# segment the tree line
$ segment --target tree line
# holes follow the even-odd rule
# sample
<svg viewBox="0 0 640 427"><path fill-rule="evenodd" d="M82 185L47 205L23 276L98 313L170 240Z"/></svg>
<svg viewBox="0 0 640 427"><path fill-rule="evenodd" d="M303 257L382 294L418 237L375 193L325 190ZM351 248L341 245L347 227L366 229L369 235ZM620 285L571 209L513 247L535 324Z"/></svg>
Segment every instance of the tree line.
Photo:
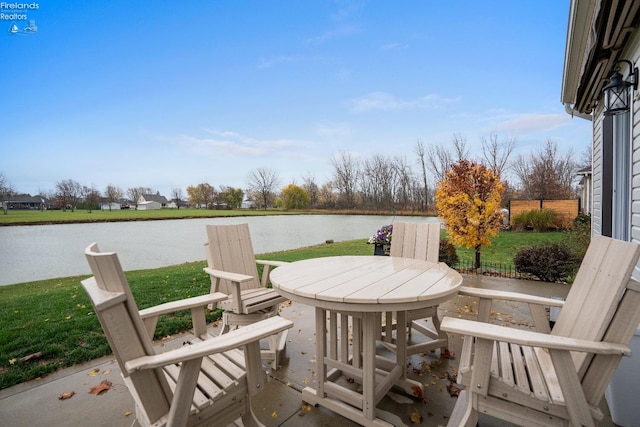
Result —
<svg viewBox="0 0 640 427"><path fill-rule="evenodd" d="M481 164L492 170L503 183L503 201L514 199L567 199L577 197L576 173L579 168L590 165L590 152L585 151L579 160L571 149L560 155L556 142L550 139L533 152L511 158L517 142L514 137L501 137L494 131L481 140L482 153L478 156L471 155L465 136L454 134L449 144L425 144L418 140L410 156L399 154L373 154L365 158L358 157L348 151L337 152L331 159L332 178L321 185L311 173L304 177L299 185L295 181L282 187L278 171L270 168L258 168L248 173L245 189L222 185L217 187L209 183L199 183L186 187L186 197L181 188L173 188L168 198L179 208L185 205L198 208L211 209L223 208L236 209L247 199L255 208L314 209L353 209L378 211L433 211L435 204L435 189L455 163L466 160ZM55 183L55 189L40 195L49 198L55 208L75 210L78 206L92 210L105 202L109 204L127 199L135 206L141 195L158 193L149 187L131 187L125 190L110 183L101 191L90 185L84 185L72 179L65 179ZM17 194L7 177L0 172L0 198L4 201Z"/></svg>

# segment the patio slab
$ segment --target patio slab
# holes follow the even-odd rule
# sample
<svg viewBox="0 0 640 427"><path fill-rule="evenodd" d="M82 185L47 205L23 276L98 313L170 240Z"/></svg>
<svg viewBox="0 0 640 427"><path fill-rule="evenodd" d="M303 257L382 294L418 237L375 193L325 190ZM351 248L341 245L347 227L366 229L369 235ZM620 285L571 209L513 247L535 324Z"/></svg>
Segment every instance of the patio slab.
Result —
<svg viewBox="0 0 640 427"><path fill-rule="evenodd" d="M32 381L0 391L0 424L11 426L54 427L86 425L99 426L136 427L133 401L120 376L120 371L113 357L109 356L81 365L59 371L40 380ZM301 398L301 389L315 384L315 345L313 308L295 303L282 308L281 315L292 320L295 326L289 331L287 347L279 370L269 372L271 379L265 390L254 399L253 408L260 421L267 426L356 426L357 424L325 408L306 405ZM408 371L411 378L425 384L425 399L421 400L406 395L399 391L392 391L378 404L378 416L397 426L427 425L434 426L445 425L456 401L447 389L456 370L461 346L461 337L451 335L449 348L454 358L441 358L439 351L422 355L413 355L408 361ZM569 287L555 284L475 276L464 276L465 286L522 292L544 296L565 297ZM530 320L527 308L523 304L497 303L493 321L515 327L528 328ZM475 303L471 297L457 297L440 306L439 315L474 318ZM513 425L481 415L479 424L484 427L508 427ZM102 395L89 394L90 388L107 379L114 385ZM167 348L179 346L189 337L185 334L158 344ZM607 415L601 426L613 427L603 398L603 409ZM76 392L71 398L64 400L57 399L64 392Z"/></svg>

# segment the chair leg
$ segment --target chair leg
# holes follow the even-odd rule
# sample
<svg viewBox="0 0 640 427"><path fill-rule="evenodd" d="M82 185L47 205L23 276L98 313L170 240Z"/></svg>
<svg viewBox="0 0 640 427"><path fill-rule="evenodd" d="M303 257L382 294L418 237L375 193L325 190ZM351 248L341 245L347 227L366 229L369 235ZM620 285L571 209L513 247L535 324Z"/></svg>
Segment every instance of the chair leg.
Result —
<svg viewBox="0 0 640 427"><path fill-rule="evenodd" d="M242 425L245 427L265 427L257 418L254 413L251 407L249 410L241 417Z"/></svg>
<svg viewBox="0 0 640 427"><path fill-rule="evenodd" d="M447 427L476 427L478 423L478 412L473 407L473 399L475 398L472 394L465 390L460 393L453 411L448 422Z"/></svg>

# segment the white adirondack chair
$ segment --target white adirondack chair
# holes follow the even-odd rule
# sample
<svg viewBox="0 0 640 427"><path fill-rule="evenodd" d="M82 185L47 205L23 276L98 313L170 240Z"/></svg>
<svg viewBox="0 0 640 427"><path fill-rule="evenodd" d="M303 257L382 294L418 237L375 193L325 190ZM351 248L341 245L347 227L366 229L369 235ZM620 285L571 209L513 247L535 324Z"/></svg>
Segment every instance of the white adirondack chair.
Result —
<svg viewBox="0 0 640 427"><path fill-rule="evenodd" d="M204 311L207 305L227 298L225 294L211 294L173 302L138 311L116 253L100 253L97 245L93 244L84 251L94 276L82 281L122 372L125 382L135 401L137 421L143 426L186 426L215 425L225 426L240 418L245 427L261 425L252 413L250 397L257 393L266 380L260 358L258 340L291 327L292 323L280 317L275 317L221 336L211 337L207 333ZM193 343L174 350L156 354L152 344L153 330L160 315L186 309L192 310L195 338Z"/></svg>
<svg viewBox="0 0 640 427"><path fill-rule="evenodd" d="M208 240L205 246L208 266L204 270L211 277L211 293L223 293L229 296L216 305L223 310L223 333L241 326L249 325L257 321L278 315L280 304L287 300L268 286L271 268L285 263L277 261L256 260L247 223L225 225L206 225ZM268 338L268 349L262 349L262 358L271 363L272 370L278 368L280 352L284 350L286 343L287 331ZM258 276L257 263L263 265L262 279Z"/></svg>
<svg viewBox="0 0 640 427"><path fill-rule="evenodd" d="M438 263L439 257L440 229L440 223L412 223L395 221L393 225L393 231L390 252L390 256L394 256L424 260ZM425 341L419 342L407 339L407 355L415 354L446 347L448 343L448 335L440 330L440 323L437 313L437 306L426 309L407 311L407 330L410 338L412 331L417 331L429 339ZM394 321L395 314L391 312L384 313L385 320L382 329L382 336L383 344L393 350L396 341L393 337L393 330L397 330L397 326ZM433 322L431 327L427 322L428 318Z"/></svg>
<svg viewBox="0 0 640 427"><path fill-rule="evenodd" d="M591 243L565 302L515 293L465 288L459 293L479 297L478 321L446 317L442 321L442 330L465 336L459 368L458 382L467 388L460 395L448 424L452 427L476 425L479 412L523 426L594 426L603 416L599 407L606 388L623 355L630 356L629 343L640 321L640 284L630 277L640 255L640 245L595 235ZM488 323L492 299L509 300L529 304L537 331L510 328ZM562 308L551 333L544 306L557 306Z"/></svg>

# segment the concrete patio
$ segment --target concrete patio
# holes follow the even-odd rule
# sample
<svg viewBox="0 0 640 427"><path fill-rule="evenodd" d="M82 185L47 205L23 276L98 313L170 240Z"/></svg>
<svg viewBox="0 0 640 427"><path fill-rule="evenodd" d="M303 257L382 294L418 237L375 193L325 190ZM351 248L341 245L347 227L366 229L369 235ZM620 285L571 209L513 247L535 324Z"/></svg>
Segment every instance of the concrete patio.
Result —
<svg viewBox="0 0 640 427"><path fill-rule="evenodd" d="M116 361L109 356L81 365L65 369L41 379L22 384L0 391L0 424L8 426L52 427L65 426L136 426L133 401L123 382ZM315 384L314 310L310 307L294 303L283 308L281 315L292 320L295 326L289 331L287 347L279 370L270 372L271 379L266 388L253 402L254 411L262 423L268 426L328 426L337 427L358 425L324 408L305 405L301 398L301 389ZM440 351L412 356L409 361L408 370L410 377L425 384L425 400L420 400L406 395L399 391L389 393L378 405L378 416L397 426L425 425L430 426L446 425L457 398L448 389L456 372L461 345L460 336L450 336L451 359L440 357ZM529 293L535 295L564 297L569 290L568 286L538 282L475 276L464 276L464 285L469 286ZM528 328L531 322L526 307L520 304L498 302L492 321L518 328ZM448 316L474 318L476 301L467 297L457 297L440 306L439 311L441 317ZM185 334L157 344L167 348L181 345L189 337ZM91 388L99 384L104 380L112 382L111 389L99 395L89 393ZM480 426L499 427L512 425L481 415ZM601 426L615 426L609 416L603 398L603 410L607 415ZM67 392L75 392L71 398L60 401L59 396Z"/></svg>

